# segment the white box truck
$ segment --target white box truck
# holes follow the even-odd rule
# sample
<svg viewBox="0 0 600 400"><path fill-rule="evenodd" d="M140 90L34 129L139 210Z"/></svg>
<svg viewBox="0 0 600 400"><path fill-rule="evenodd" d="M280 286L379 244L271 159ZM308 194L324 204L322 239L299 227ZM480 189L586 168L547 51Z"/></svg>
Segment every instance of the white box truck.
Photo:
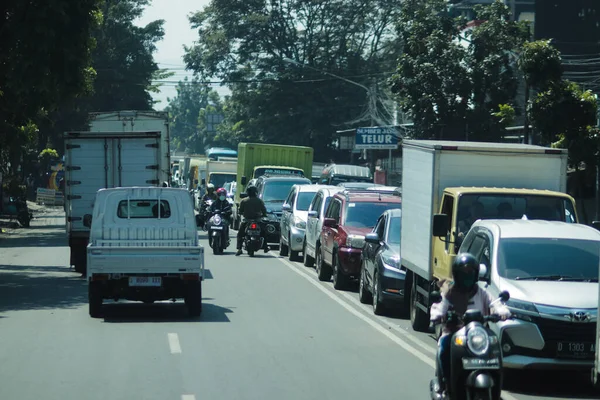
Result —
<svg viewBox="0 0 600 400"><path fill-rule="evenodd" d="M403 145L403 164L401 250L402 266L406 271L404 294L405 311L409 312L412 325L415 330L428 331L429 325L430 292L437 290L439 283L451 277L451 266L462 239L476 219L517 219L524 218L533 219L554 220L577 223L578 219L574 199L566 193L567 150L520 144L415 140L404 140Z"/></svg>
<svg viewBox="0 0 600 400"><path fill-rule="evenodd" d="M209 183L213 184L216 189L223 187L226 182L236 182L237 166L237 161L216 161L208 160L206 163L206 177L202 177L202 184L205 185Z"/></svg>
<svg viewBox="0 0 600 400"><path fill-rule="evenodd" d="M89 238L89 229L82 224L84 215L92 213L97 191L104 188L139 186L159 186L164 182L170 182L170 159L168 113L149 111L117 111L90 114L90 131L66 132L64 136L65 148L65 191L66 227L70 250L70 265L74 266L76 271L85 274L86 270L86 249Z"/></svg>

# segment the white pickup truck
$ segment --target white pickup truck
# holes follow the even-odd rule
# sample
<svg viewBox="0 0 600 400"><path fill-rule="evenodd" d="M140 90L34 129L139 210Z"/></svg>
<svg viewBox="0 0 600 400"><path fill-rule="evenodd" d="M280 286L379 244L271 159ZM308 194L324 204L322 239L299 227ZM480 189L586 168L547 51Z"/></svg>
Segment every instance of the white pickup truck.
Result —
<svg viewBox="0 0 600 400"><path fill-rule="evenodd" d="M200 316L202 309L202 286L204 267L204 249L199 243L196 219L188 191L184 189L153 187L123 187L98 190L92 216L86 213L83 223L90 228L90 239L87 248L87 270L89 305L89 313L92 318L102 317L103 299L124 299L151 303L155 301L183 298L191 316Z"/></svg>

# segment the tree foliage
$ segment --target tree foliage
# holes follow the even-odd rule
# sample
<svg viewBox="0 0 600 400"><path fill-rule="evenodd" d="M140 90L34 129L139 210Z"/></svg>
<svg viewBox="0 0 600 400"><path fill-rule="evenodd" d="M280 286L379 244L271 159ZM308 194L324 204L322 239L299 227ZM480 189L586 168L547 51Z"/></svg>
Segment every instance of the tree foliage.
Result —
<svg viewBox="0 0 600 400"><path fill-rule="evenodd" d="M475 6L478 24L468 33L465 19L453 17L445 0L406 0L403 5L397 27L399 38L403 46L403 53L400 57L396 73L391 80L392 89L398 96L402 109L412 114L416 130L421 137L432 138L464 139L468 136L470 140L496 140L505 126L494 115L502 111L501 105L509 105L514 102L518 85L518 78L512 51L525 41L527 29L524 24L511 21L509 8L501 1L497 1L489 6Z"/></svg>
<svg viewBox="0 0 600 400"><path fill-rule="evenodd" d="M390 71L398 51L390 29L398 9L398 2L390 0L284 0L278 1L254 0L248 1L212 0L208 6L190 18L193 28L198 30L199 39L196 45L186 49L185 63L202 78L220 78L230 85L233 95L223 104L226 120L221 129L227 127L232 130L219 132L219 139L235 145L241 140L267 141L273 143L304 144L314 146L317 158L326 157L331 151L332 134L343 127L371 125L370 115L360 115L365 109L366 89L302 65L344 77L368 88L385 72Z"/></svg>

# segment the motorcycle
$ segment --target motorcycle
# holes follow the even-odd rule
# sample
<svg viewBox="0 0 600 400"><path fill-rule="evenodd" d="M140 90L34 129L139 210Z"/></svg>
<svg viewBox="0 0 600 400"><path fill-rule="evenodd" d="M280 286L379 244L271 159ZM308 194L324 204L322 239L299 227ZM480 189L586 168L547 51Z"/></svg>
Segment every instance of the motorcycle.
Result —
<svg viewBox="0 0 600 400"><path fill-rule="evenodd" d="M250 257L253 257L255 252L261 249L263 246L264 239L261 234L261 220L255 219L247 220L247 225L243 243L243 249L247 252Z"/></svg>
<svg viewBox="0 0 600 400"><path fill-rule="evenodd" d="M209 245L213 250L213 254L217 255L223 253L224 249L230 245L230 241L228 231L228 222L221 214L221 210L216 210L209 219L206 224L208 233Z"/></svg>
<svg viewBox="0 0 600 400"><path fill-rule="evenodd" d="M450 375L447 379L446 391L442 394L439 393L440 383L437 377L430 381L430 395L432 400L456 400L460 399L473 400L500 400L503 381L502 364L502 354L498 338L488 326L488 322L497 322L501 320L500 316L494 314L484 317L480 310L468 310L462 317L455 315L453 310L448 309L448 318L451 314L464 326L452 335L449 348L450 354ZM491 306L499 301L506 303L510 297L509 292L503 291ZM437 292L432 292L431 297L433 302L438 304L441 300L441 295Z"/></svg>
<svg viewBox="0 0 600 400"><path fill-rule="evenodd" d="M203 222L202 227L204 231L207 231L208 225L207 226L208 220L211 217L210 208L213 202L213 200L207 200L202 202L200 207L199 214L200 215Z"/></svg>
<svg viewBox="0 0 600 400"><path fill-rule="evenodd" d="M27 204L25 200L14 197L10 197L8 202L4 204L2 208L2 212L0 212L0 216L7 217L12 220L12 219L16 219L22 227L30 227L30 222L33 218L33 214L28 210Z"/></svg>

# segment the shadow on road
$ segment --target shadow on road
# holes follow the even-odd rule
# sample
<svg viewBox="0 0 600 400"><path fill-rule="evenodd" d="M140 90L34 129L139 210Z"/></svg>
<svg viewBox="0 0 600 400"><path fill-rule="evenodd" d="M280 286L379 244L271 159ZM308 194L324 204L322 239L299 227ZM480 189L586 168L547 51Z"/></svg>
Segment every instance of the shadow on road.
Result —
<svg viewBox="0 0 600 400"><path fill-rule="evenodd" d="M74 308L87 303L87 285L85 281L75 276L60 276L50 274L54 272L69 272L69 268L53 266L13 266L0 265L0 312L43 309Z"/></svg>
<svg viewBox="0 0 600 400"><path fill-rule="evenodd" d="M36 230L57 228L55 226L48 225L44 226L40 226L29 228L23 228L23 231L30 230L24 235L11 235L0 240L0 248L36 247L61 247L68 246L68 243L66 235L64 231L56 231L45 233L36 232Z"/></svg>
<svg viewBox="0 0 600 400"><path fill-rule="evenodd" d="M502 389L518 394L551 398L572 399L596 399L600 398L599 393L594 391L591 384L590 371L586 372L544 371L508 371L505 375L505 381Z"/></svg>
<svg viewBox="0 0 600 400"><path fill-rule="evenodd" d="M193 322L230 322L227 314L233 312L232 308L223 307L213 304L204 302L207 300L214 300L211 298L203 298L203 311L200 317L189 317L184 303L180 301L173 303L162 302L153 304L133 303L109 303L104 305L104 322L111 323L141 323L148 322L152 323Z"/></svg>

